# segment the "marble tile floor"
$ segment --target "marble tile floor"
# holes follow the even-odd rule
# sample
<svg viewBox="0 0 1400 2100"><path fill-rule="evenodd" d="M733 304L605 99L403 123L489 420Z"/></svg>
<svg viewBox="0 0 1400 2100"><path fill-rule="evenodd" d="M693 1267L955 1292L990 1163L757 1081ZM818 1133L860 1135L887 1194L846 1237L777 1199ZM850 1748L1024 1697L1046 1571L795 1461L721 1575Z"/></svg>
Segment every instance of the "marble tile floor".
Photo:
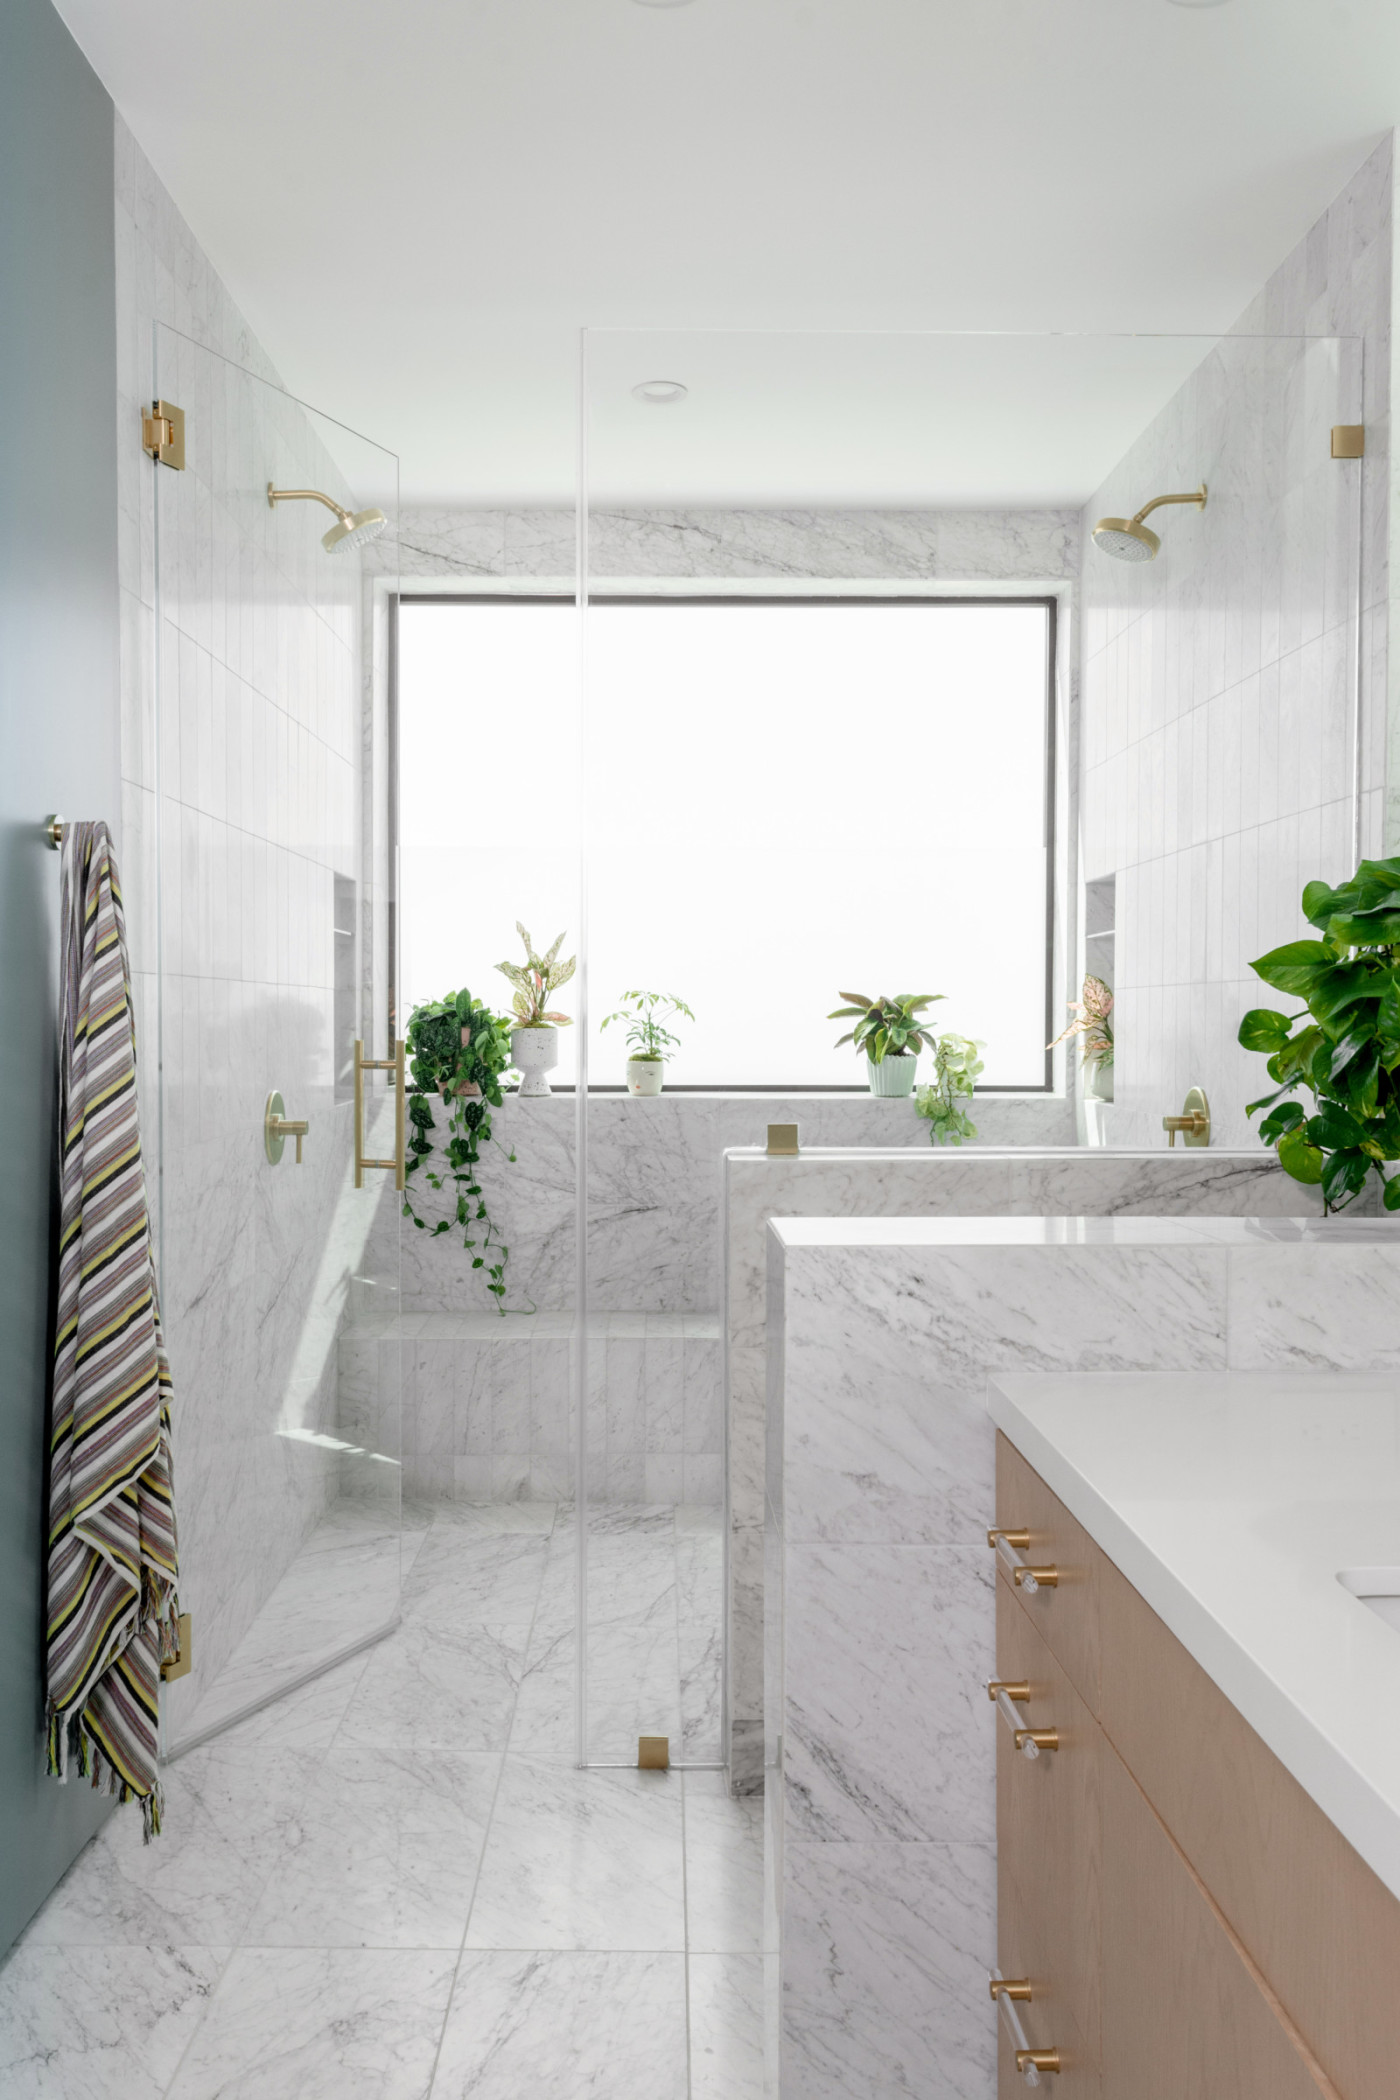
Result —
<svg viewBox="0 0 1400 2100"><path fill-rule="evenodd" d="M120 1810L72 1868L0 1969L0 2092L12 2100L509 2100L528 2090L551 2100L757 2100L761 2089L761 1803L730 1799L719 1771L577 1770L573 1750L573 1525L569 1511L523 1503L408 1513L402 1627L389 1639L169 1765L166 1836L143 1849L134 1813ZM637 1732L666 1733L692 1759L718 1751L719 1513L666 1508L594 1511L590 1523L590 1739L595 1757L634 1757Z"/></svg>

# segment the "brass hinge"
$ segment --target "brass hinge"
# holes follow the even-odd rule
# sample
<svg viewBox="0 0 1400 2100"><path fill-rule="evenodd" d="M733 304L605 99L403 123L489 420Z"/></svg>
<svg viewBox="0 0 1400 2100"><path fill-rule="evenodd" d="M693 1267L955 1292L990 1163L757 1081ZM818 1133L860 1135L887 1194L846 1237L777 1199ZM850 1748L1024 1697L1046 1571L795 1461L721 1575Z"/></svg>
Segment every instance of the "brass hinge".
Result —
<svg viewBox="0 0 1400 2100"><path fill-rule="evenodd" d="M189 1674L192 1663L192 1625L190 1613L182 1613L178 1619L179 1639L179 1649L175 1658L160 1663L160 1675L163 1681L169 1681Z"/></svg>
<svg viewBox="0 0 1400 2100"><path fill-rule="evenodd" d="M643 1770L668 1770L670 1765L669 1750L669 1738L665 1736L639 1736L637 1767Z"/></svg>
<svg viewBox="0 0 1400 2100"><path fill-rule="evenodd" d="M149 411L143 412L142 429L143 449L157 462L178 470L185 469L185 413L176 405L157 399Z"/></svg>
<svg viewBox="0 0 1400 2100"><path fill-rule="evenodd" d="M1331 458L1336 459L1357 459L1365 456L1365 429L1363 424L1344 424L1331 427Z"/></svg>

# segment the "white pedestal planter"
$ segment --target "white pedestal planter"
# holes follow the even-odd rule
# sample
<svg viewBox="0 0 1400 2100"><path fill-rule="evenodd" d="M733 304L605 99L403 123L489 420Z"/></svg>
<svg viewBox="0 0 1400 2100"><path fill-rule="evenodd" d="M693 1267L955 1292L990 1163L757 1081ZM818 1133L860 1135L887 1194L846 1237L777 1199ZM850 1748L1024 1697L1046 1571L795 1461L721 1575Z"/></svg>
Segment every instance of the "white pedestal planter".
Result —
<svg viewBox="0 0 1400 2100"><path fill-rule="evenodd" d="M913 1091L918 1062L917 1057L892 1055L877 1063L867 1057L867 1067L871 1094L878 1097L899 1098L909 1097Z"/></svg>
<svg viewBox="0 0 1400 2100"><path fill-rule="evenodd" d="M1094 1100L1110 1103L1114 1100L1114 1068L1111 1062L1106 1064L1097 1059L1085 1067L1083 1078L1083 1097L1087 1100Z"/></svg>
<svg viewBox="0 0 1400 2100"><path fill-rule="evenodd" d="M548 1097L552 1091L545 1075L557 1065L559 1058L557 1031L553 1026L515 1028L511 1035L512 1060L523 1076L518 1094L525 1098Z"/></svg>
<svg viewBox="0 0 1400 2100"><path fill-rule="evenodd" d="M662 1090L664 1075L664 1060L633 1058L627 1061L627 1083L630 1094L641 1096L658 1096Z"/></svg>

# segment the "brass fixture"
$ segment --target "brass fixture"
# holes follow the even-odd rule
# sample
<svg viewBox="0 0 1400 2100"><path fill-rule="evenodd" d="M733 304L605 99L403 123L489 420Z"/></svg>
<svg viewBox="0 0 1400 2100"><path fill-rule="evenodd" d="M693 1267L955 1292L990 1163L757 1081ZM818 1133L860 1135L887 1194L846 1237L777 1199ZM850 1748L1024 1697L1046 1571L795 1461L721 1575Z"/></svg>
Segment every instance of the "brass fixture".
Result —
<svg viewBox="0 0 1400 2100"><path fill-rule="evenodd" d="M185 470L185 412L175 404L156 399L149 411L143 411L142 426L142 447L156 462L180 471Z"/></svg>
<svg viewBox="0 0 1400 2100"><path fill-rule="evenodd" d="M290 1120L285 1117L285 1105L281 1091L273 1090L269 1095L265 1104L264 1127L265 1154L271 1165L280 1163L285 1147L285 1140L290 1137L295 1139L295 1162L302 1165L302 1143L309 1130L309 1123L307 1119Z"/></svg>
<svg viewBox="0 0 1400 2100"><path fill-rule="evenodd" d="M1163 1116L1162 1126L1169 1134L1169 1147L1174 1147L1177 1131L1182 1132L1185 1146L1199 1148L1208 1147L1210 1143L1211 1121L1208 1099L1201 1088L1193 1087L1188 1090L1181 1116Z"/></svg>
<svg viewBox="0 0 1400 2100"><path fill-rule="evenodd" d="M1092 536L1099 549L1113 558L1130 562L1148 561L1156 557L1161 545L1159 536L1144 525L1143 520L1155 509L1164 505L1190 504L1204 510L1207 502L1207 488L1204 481L1197 492L1168 494L1153 499L1128 519L1113 517L1102 518L1093 526Z"/></svg>
<svg viewBox="0 0 1400 2100"><path fill-rule="evenodd" d="M795 1123L770 1123L767 1127L767 1155L771 1157L792 1157L799 1155L799 1126Z"/></svg>
<svg viewBox="0 0 1400 2100"><path fill-rule="evenodd" d="M638 1737L638 1749L637 1768L644 1770L668 1770L670 1765L669 1752L669 1738L665 1736L644 1736Z"/></svg>
<svg viewBox="0 0 1400 2100"><path fill-rule="evenodd" d="M1058 1731L1054 1729L1037 1729L1023 1728L1015 1731L1015 1748L1032 1757L1043 1751L1056 1751L1059 1747Z"/></svg>
<svg viewBox="0 0 1400 2100"><path fill-rule="evenodd" d="M1019 1703L1029 1702L1031 1691L1028 1681L1005 1681L989 1680L986 1686L987 1694L990 1701L996 1703L999 1694L1004 1693L1009 1700Z"/></svg>
<svg viewBox="0 0 1400 2100"><path fill-rule="evenodd" d="M181 1613L178 1619L178 1651L175 1657L160 1664L160 1677L166 1682L188 1675L192 1666L192 1619L190 1613Z"/></svg>
<svg viewBox="0 0 1400 2100"><path fill-rule="evenodd" d="M1015 1585L1034 1595L1040 1588L1055 1588L1058 1584L1058 1573L1054 1566L1035 1567L1027 1563L1022 1556L1031 1543L1031 1533L1025 1529L990 1528L987 1533L988 1543L993 1547L1011 1575Z"/></svg>
<svg viewBox="0 0 1400 2100"><path fill-rule="evenodd" d="M43 827L43 835L48 846L53 850L59 850L62 844L66 822L61 816L54 814L47 818Z"/></svg>
<svg viewBox="0 0 1400 2100"><path fill-rule="evenodd" d="M1032 2000L1032 1987L1028 1979L1007 1980L994 1970L989 1980L990 1995L995 2003L1012 2045L1017 2070L1029 2087L1039 2087L1042 2072L1056 2072L1061 2068L1057 2050L1032 2050L1018 2007Z"/></svg>
<svg viewBox="0 0 1400 2100"><path fill-rule="evenodd" d="M355 1143L354 1186L360 1190L364 1185L364 1171L368 1168L394 1172L396 1191L405 1189L405 1041L397 1039L393 1060L374 1060L365 1058L363 1040L356 1039L354 1047L354 1139ZM395 1105L395 1156L390 1159L370 1159L364 1153L364 1072L381 1070L394 1073Z"/></svg>
<svg viewBox="0 0 1400 2100"><path fill-rule="evenodd" d="M322 492L310 489L278 489L270 481L267 485L267 502L273 508L282 501L309 500L318 502L333 512L339 522L322 537L323 548L329 552L355 549L378 537L386 529L387 519L382 510L372 507L353 514Z"/></svg>
<svg viewBox="0 0 1400 2100"><path fill-rule="evenodd" d="M1365 427L1360 424L1351 425L1339 424L1331 428L1331 458L1341 460L1357 459L1365 456Z"/></svg>

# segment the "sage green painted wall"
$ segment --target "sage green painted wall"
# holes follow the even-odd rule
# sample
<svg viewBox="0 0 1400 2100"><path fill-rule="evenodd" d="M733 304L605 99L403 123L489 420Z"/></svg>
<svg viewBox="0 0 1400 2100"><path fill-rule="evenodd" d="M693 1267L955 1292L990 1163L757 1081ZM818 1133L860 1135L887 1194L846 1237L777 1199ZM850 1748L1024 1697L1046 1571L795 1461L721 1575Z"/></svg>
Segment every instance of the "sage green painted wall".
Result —
<svg viewBox="0 0 1400 2100"><path fill-rule="evenodd" d="M48 0L4 0L0 8L0 1089L5 1133L0 1172L0 1951L11 1942L110 1809L81 1782L61 1788L44 1774L42 1744L44 1497L54 1193L59 862L40 836L47 812L119 821L119 758L113 105Z"/></svg>

